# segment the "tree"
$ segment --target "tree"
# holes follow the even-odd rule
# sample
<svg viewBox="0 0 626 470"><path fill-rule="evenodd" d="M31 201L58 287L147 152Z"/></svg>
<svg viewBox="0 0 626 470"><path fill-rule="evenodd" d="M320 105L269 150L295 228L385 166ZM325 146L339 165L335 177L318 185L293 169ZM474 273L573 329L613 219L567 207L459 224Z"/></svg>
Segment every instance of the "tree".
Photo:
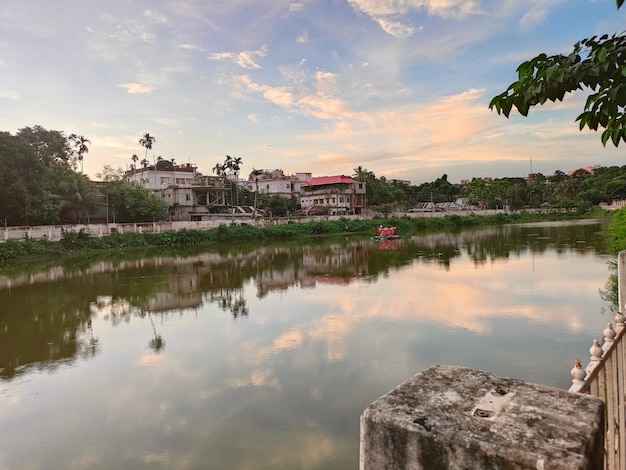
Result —
<svg viewBox="0 0 626 470"><path fill-rule="evenodd" d="M353 169L353 173L352 177L358 181L361 182L366 182L370 179L375 178L375 174L362 167L360 165Z"/></svg>
<svg viewBox="0 0 626 470"><path fill-rule="evenodd" d="M264 172L261 170L257 169L253 168L253 169L249 176L249 180L254 180L255 182L255 191L254 204L253 217L256 218L256 214L258 201L258 184L259 176Z"/></svg>
<svg viewBox="0 0 626 470"><path fill-rule="evenodd" d="M13 136L6 132L0 132L0 223L10 225L27 225L48 224L58 222L59 212L58 208L53 202L51 193L47 188L46 176L48 172L46 165L27 140L17 136Z"/></svg>
<svg viewBox="0 0 626 470"><path fill-rule="evenodd" d="M149 149L152 149L152 147L156 139L153 135L152 137L148 132L145 132L141 138L139 140L140 145L145 148L145 154L144 161L147 161L147 153ZM146 166L148 165L143 165Z"/></svg>
<svg viewBox="0 0 626 470"><path fill-rule="evenodd" d="M229 169L235 176L236 200L236 205L239 206L239 172L241 167L242 161L242 157L233 157L226 155L225 167Z"/></svg>
<svg viewBox="0 0 626 470"><path fill-rule="evenodd" d="M161 220L167 211L167 204L163 201L154 195L152 191L136 183L121 179L122 180L112 181L105 186L104 191L107 196L111 215L119 222L148 222L156 220Z"/></svg>
<svg viewBox="0 0 626 470"><path fill-rule="evenodd" d="M158 156L156 160L156 169L161 170L173 170L175 166L175 159L167 160L160 156Z"/></svg>
<svg viewBox="0 0 626 470"><path fill-rule="evenodd" d="M489 108L508 118L514 106L522 116L527 116L530 108L548 101L561 101L567 93L586 87L594 92L588 96L583 112L576 119L581 130L585 127L595 131L602 129L601 139L603 146L610 140L617 147L621 139L626 142L626 83L624 79L624 70L626 70L626 34L607 36L593 37L577 42L569 55L558 55L549 56L543 53L517 67L518 80L511 84L506 91L490 100ZM616 0L617 8L621 7L625 0Z"/></svg>
<svg viewBox="0 0 626 470"><path fill-rule="evenodd" d="M133 172L136 168L137 163L139 159L139 158L137 154L133 154L131 157L132 162L132 166Z"/></svg>
<svg viewBox="0 0 626 470"><path fill-rule="evenodd" d="M73 221L79 225L81 222L81 216L83 212L91 213L95 208L100 194L96 187L84 175L71 172L68 176L67 180L60 185L60 193L55 196L62 211L69 208L73 213Z"/></svg>
<svg viewBox="0 0 626 470"><path fill-rule="evenodd" d="M83 162L84 154L90 152L86 144L91 142L83 136L71 133L68 139L70 144L72 148L72 152L80 163L81 167L81 175L83 172Z"/></svg>
<svg viewBox="0 0 626 470"><path fill-rule="evenodd" d="M212 168L212 172L218 176L224 176L225 174L225 170L226 170L225 166L219 163L218 163Z"/></svg>
<svg viewBox="0 0 626 470"><path fill-rule="evenodd" d="M38 125L31 127L26 127L18 130L15 136L30 146L34 152L37 158L47 166L56 164L70 167L74 167L73 154L68 140L63 132L54 130L48 130Z"/></svg>
<svg viewBox="0 0 626 470"><path fill-rule="evenodd" d="M110 183L118 181L124 179L125 173L123 169L118 167L119 168L114 168L108 164L104 165L102 171L96 174L96 177L100 179L106 183Z"/></svg>

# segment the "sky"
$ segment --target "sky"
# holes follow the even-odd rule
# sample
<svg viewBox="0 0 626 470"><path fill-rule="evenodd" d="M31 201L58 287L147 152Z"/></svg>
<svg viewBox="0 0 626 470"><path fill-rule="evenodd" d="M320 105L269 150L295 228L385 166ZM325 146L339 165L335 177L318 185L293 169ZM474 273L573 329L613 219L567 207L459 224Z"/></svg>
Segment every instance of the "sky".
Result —
<svg viewBox="0 0 626 470"><path fill-rule="evenodd" d="M575 119L582 111L588 91L577 91L561 102L533 108L527 118L513 112L509 120L488 109L489 101L516 80L516 66L540 53L570 53L575 42L594 35L620 33L626 30L626 7L616 10L615 0L142 0L110 0L103 2L79 0L5 0L0 7L0 131L15 132L30 125L82 135L90 140L83 171L95 180L105 165L127 169L134 154L152 161L158 157L196 165L206 175L228 155L242 158L241 177L246 177L254 169L281 169L287 174L310 172L313 176L352 175L358 166L390 179L408 180L417 185L446 175L451 183L476 177L522 177L533 171L547 175L593 165L625 165L621 150L601 144L599 132L580 130ZM157 139L148 152L138 142L146 131Z"/></svg>

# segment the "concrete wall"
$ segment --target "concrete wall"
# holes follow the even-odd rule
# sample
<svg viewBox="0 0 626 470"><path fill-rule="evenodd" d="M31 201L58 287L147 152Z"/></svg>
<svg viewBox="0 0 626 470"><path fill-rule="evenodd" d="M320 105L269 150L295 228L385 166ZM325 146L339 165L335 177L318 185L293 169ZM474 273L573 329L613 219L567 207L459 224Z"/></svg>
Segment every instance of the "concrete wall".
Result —
<svg viewBox="0 0 626 470"><path fill-rule="evenodd" d="M478 470L483 469L582 470L603 469L604 447L604 407L600 399L559 389L532 384L475 370L450 366L433 366L410 379L376 401L366 409L361 417L360 470Z"/></svg>
<svg viewBox="0 0 626 470"><path fill-rule="evenodd" d="M309 222L331 220L373 218L373 213L369 210L366 215L320 216L299 218L253 218L247 214L237 215L220 214L211 216L209 220L199 221L164 221L152 223L128 224L113 223L105 224L85 224L63 225L0 227L0 242L12 239L20 240L26 237L37 239L46 237L51 240L56 241L61 239L62 230L77 232L82 229L88 230L93 236L102 236L109 235L113 229L124 233L131 232L160 232L185 229L194 229L203 230L215 228L221 224L244 223L259 226L286 224L291 221L304 223ZM419 213L397 212L390 216L415 218L420 217L443 217L456 214L463 216L472 214L471 212L462 211L458 212L449 212ZM481 210L474 213L476 215L490 215L506 212L502 210Z"/></svg>

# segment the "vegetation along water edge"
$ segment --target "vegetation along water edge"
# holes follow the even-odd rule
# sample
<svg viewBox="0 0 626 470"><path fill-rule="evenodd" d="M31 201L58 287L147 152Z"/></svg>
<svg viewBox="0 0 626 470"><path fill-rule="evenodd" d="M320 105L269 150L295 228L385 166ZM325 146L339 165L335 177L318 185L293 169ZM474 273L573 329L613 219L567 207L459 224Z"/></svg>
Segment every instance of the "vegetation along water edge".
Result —
<svg viewBox="0 0 626 470"><path fill-rule="evenodd" d="M0 244L0 269L5 270L17 261L26 262L72 256L106 257L114 253L136 251L144 251L151 248L218 247L226 242L230 245L246 242L257 242L292 239L303 237L374 233L379 225L396 226L399 233L405 235L436 230L454 230L474 226L532 222L536 221L607 217L607 211L596 210L585 214L566 212L537 213L524 211L481 216L473 215L464 216L454 215L438 218L421 217L417 218L401 217L362 219L343 218L333 221L329 220L301 223L293 222L283 225L273 225L258 227L245 223L222 225L214 229L204 230L183 230L158 233L115 233L109 236L97 237L83 229L76 231L66 231L60 241L38 240L30 238L19 240L9 240ZM626 225L626 214L620 219Z"/></svg>

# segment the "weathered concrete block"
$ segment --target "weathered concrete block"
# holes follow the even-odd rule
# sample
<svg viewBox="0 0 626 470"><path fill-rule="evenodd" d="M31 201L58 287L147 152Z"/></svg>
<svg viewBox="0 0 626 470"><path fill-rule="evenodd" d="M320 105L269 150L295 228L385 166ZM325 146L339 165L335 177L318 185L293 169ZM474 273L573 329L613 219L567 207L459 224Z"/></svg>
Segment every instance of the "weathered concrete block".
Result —
<svg viewBox="0 0 626 470"><path fill-rule="evenodd" d="M370 405L361 416L360 470L475 470L479 469L594 470L603 468L604 407L601 399L494 375L486 372L451 366L434 366L413 377Z"/></svg>

